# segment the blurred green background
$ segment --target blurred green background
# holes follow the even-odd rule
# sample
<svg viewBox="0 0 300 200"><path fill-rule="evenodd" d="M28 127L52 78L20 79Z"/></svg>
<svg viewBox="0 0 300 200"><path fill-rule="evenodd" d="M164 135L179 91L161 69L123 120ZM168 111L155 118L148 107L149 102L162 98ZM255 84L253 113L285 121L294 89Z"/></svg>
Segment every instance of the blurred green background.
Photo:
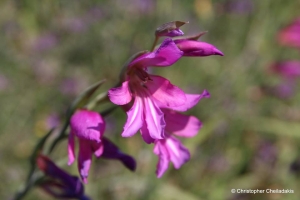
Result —
<svg viewBox="0 0 300 200"><path fill-rule="evenodd" d="M89 182L86 186L86 194L94 199L167 200L205 200L292 199L300 199L300 153L300 96L298 83L294 96L282 99L264 89L280 83L281 79L268 70L269 64L281 60L299 60L299 50L280 46L276 40L277 32L299 14L300 4L299 0L192 0L188 1L162 0L87 0L83 1L75 0L52 1L48 0L3 0L0 4L0 142L0 199L10 199L24 182L29 168L28 157L37 141L64 116L67 107L80 92L90 85L104 78L108 81L101 87L100 92L106 91L118 81L119 72L123 64L130 56L138 51L151 48L155 29L165 22L176 20L190 21L182 29L186 34L194 34L200 31L210 31L201 39L218 47L225 55L224 57L215 56L199 58L183 58L172 67L156 69L152 72L170 79L172 83L190 93L198 93L206 88L211 94L211 98L202 100L197 106L187 112L198 117L205 124L196 137L182 141L191 151L192 159L179 170L175 170L172 165L161 179L156 178L155 173L157 158L152 152L153 146L144 143L139 134L131 138L124 138L120 136L126 117L125 113L119 109L107 118L107 136L117 143L121 149L135 157L138 163L136 173L132 173L116 161L94 160L90 173ZM233 194L229 191L233 188L254 189L293 189L295 194ZM72 174L78 175L76 166L66 167L66 142L61 142L51 157ZM34 188L24 199L54 199L38 188Z"/></svg>

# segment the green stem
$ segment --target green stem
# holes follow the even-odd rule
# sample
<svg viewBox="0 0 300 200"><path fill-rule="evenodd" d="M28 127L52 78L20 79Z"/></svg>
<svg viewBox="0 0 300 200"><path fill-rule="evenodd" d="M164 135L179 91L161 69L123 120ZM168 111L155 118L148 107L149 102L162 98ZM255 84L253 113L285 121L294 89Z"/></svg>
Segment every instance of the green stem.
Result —
<svg viewBox="0 0 300 200"><path fill-rule="evenodd" d="M155 38L154 42L150 51L153 51L158 41L159 37L155 36Z"/></svg>

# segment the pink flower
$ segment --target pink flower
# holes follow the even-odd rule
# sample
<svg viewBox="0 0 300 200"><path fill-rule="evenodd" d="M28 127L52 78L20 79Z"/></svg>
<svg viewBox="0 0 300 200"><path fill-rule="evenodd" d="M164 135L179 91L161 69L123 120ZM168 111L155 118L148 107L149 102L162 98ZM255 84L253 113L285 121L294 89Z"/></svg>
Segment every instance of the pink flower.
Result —
<svg viewBox="0 0 300 200"><path fill-rule="evenodd" d="M99 113L92 111L82 109L79 110L71 117L70 122L71 131L69 135L68 148L68 153L69 159L68 164L70 165L74 162L75 158L75 150L74 152L75 144L75 135L79 141L78 170L84 183L87 183L88 174L92 160L92 154L99 158L101 155L105 158L115 159L119 159L123 164L131 170L135 170L135 163L134 159L127 155L122 153L114 144L107 139L103 137L104 132L105 128L105 122Z"/></svg>
<svg viewBox="0 0 300 200"><path fill-rule="evenodd" d="M37 165L40 170L44 172L48 179L47 179L40 184L40 185L44 190L55 198L74 199L74 198L83 200L84 199L90 199L84 195L84 187L79 178L68 174L68 173L56 166L54 162L53 162L47 157L43 155L39 155L37 158Z"/></svg>
<svg viewBox="0 0 300 200"><path fill-rule="evenodd" d="M218 55L222 56L224 55L222 52L212 45L208 43L193 40L183 39L177 39L179 40L174 40L174 41L179 49L184 52L183 56L201 56L199 57L214 55Z"/></svg>
<svg viewBox="0 0 300 200"><path fill-rule="evenodd" d="M289 25L281 30L278 35L278 40L281 45L293 47L300 48L300 18L296 19Z"/></svg>
<svg viewBox="0 0 300 200"><path fill-rule="evenodd" d="M159 179L164 174L168 167L170 162L172 162L175 168L178 169L190 159L190 154L188 149L182 145L181 141L172 135L176 135L182 137L194 137L198 132L202 126L202 124L196 117L192 116L188 116L166 109L162 109L165 115L165 119L167 124L166 129L167 134L165 139L155 140L155 144L153 152L159 157L159 161L157 165L156 175ZM208 92L206 97L209 96Z"/></svg>
<svg viewBox="0 0 300 200"><path fill-rule="evenodd" d="M291 79L297 78L300 77L300 61L285 61L283 62L279 62L271 65L271 70L284 78Z"/></svg>
<svg viewBox="0 0 300 200"><path fill-rule="evenodd" d="M108 95L110 99L114 104L123 105L130 103L134 98L134 102L131 108L127 112L128 117L122 133L122 137L132 137L139 129L145 142L150 143L155 139L162 139L166 137L164 132L166 124L163 111L162 113L161 108L168 108L180 111L184 111L193 106L200 100L201 95L194 95L186 94L179 88L171 84L170 81L160 76L151 75L146 72L147 67L152 66L158 66L162 67L171 65L174 63L182 56L183 52L179 50L175 44L171 39L167 38L156 51L144 54L141 56L135 59L128 65L127 76L121 87L109 89Z"/></svg>

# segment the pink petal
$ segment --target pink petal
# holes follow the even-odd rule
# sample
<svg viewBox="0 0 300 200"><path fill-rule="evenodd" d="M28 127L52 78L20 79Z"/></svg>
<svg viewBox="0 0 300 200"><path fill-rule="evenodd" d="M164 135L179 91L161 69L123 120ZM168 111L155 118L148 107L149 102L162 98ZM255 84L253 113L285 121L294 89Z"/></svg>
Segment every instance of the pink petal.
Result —
<svg viewBox="0 0 300 200"><path fill-rule="evenodd" d="M127 110L127 120L124 126L122 134L123 137L130 137L134 135L142 126L144 122L143 121L143 103L141 98L137 96L132 107L128 112Z"/></svg>
<svg viewBox="0 0 300 200"><path fill-rule="evenodd" d="M184 104L180 106L169 107L169 108L174 110L183 112L193 107L203 98L209 98L210 96L209 92L206 90L205 90L201 93L203 94L187 94L185 95L187 100L186 100L185 104ZM165 107L166 109L166 106Z"/></svg>
<svg viewBox="0 0 300 200"><path fill-rule="evenodd" d="M92 153L92 149L90 145L91 145L89 140L80 139L79 142L79 148L78 165L78 169L81 177L84 183L87 183L87 179L89 171L91 165Z"/></svg>
<svg viewBox="0 0 300 200"><path fill-rule="evenodd" d="M144 68L151 66L163 67L172 65L180 59L183 54L183 52L179 50L175 43L174 43L172 39L168 38L166 38L157 50L153 52L147 53L139 57L129 64L129 68L130 67L134 66Z"/></svg>
<svg viewBox="0 0 300 200"><path fill-rule="evenodd" d="M140 130L143 140L148 144L155 142L153 141L155 140L151 137L147 127L147 123L146 125L145 122Z"/></svg>
<svg viewBox="0 0 300 200"><path fill-rule="evenodd" d="M70 165L74 162L75 158L75 153L74 149L75 145L75 140L74 136L72 132L70 132L68 138L68 165Z"/></svg>
<svg viewBox="0 0 300 200"><path fill-rule="evenodd" d="M110 89L108 92L108 96L111 102L112 102L117 105L122 105L126 104L130 102L132 98L131 93L128 86L129 82L130 81L127 81L123 82L121 87L115 88Z"/></svg>
<svg viewBox="0 0 300 200"><path fill-rule="evenodd" d="M166 141L165 145L168 150L170 157L170 159L176 169L178 169L190 159L190 154L188 149L182 145L181 141L174 137L171 136L167 138Z"/></svg>
<svg viewBox="0 0 300 200"><path fill-rule="evenodd" d="M196 118L197 117L184 115L171 110L163 109L164 114L166 123L166 128L165 128L167 132L183 137L194 137L199 131L202 126L202 123Z"/></svg>
<svg viewBox="0 0 300 200"><path fill-rule="evenodd" d="M222 52L212 45L208 43L191 40L175 40L175 42L180 50L184 52L183 56L203 56L218 55L222 56L224 55Z"/></svg>
<svg viewBox="0 0 300 200"><path fill-rule="evenodd" d="M99 142L99 143L94 141L90 141L94 154L98 159L103 153L104 149L103 141Z"/></svg>
<svg viewBox="0 0 300 200"><path fill-rule="evenodd" d="M151 94L156 100L160 102L160 104L164 107L175 107L180 106L185 104L187 99L185 94L181 89L176 86L171 84L170 81L160 76L150 75L152 81L148 81L146 85Z"/></svg>
<svg viewBox="0 0 300 200"><path fill-rule="evenodd" d="M103 119L99 113L92 111L82 109L77 111L76 112L71 118L70 121L71 130L78 138L96 141L99 142L101 141L101 138L104 133L105 125L105 123Z"/></svg>
<svg viewBox="0 0 300 200"><path fill-rule="evenodd" d="M157 140L155 143L154 149L153 151L157 156L158 154L159 160L157 164L157 167L156 172L157 178L161 178L168 168L170 160L169 155L169 154L164 144L164 141L166 140Z"/></svg>
<svg viewBox="0 0 300 200"><path fill-rule="evenodd" d="M156 102L153 102L151 98L147 97L145 97L143 98L144 104L144 109L145 107L144 113L145 119L147 126L148 131L152 139L163 139L164 137L164 130L165 126L164 115L163 113L155 103Z"/></svg>

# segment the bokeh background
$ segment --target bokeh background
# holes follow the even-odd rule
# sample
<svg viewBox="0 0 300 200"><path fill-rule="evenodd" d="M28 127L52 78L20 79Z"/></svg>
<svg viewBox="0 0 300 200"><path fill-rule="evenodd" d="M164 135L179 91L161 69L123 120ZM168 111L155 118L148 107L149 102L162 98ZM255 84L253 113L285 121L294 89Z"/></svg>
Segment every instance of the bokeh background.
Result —
<svg viewBox="0 0 300 200"><path fill-rule="evenodd" d="M10 199L13 195L24 183L29 167L28 159L35 144L51 127L59 125L68 106L80 92L90 85L104 78L108 80L98 91L103 92L112 87L118 80L119 71L126 60L137 51L149 49L153 42L155 28L166 22L176 20L190 21L181 29L187 34L194 34L200 31L210 31L201 39L214 45L224 52L224 57L216 56L197 58L183 58L171 68L154 69L153 73L161 75L188 92L198 93L207 88L212 98L203 100L187 113L198 117L205 124L196 137L182 141L191 151L192 159L179 170L175 170L172 165L161 179L156 178L155 173L157 158L152 152L153 146L144 143L139 134L131 138L122 138L120 134L127 115L120 108L107 117L107 136L117 143L121 149L135 157L138 165L135 173L128 171L119 162L95 159L90 172L89 183L86 187L86 194L93 199L168 200L205 200L292 199L300 199L300 156L299 152L300 138L300 101L299 84L290 91L288 96L279 94L278 87L283 79L269 68L272 63L285 60L300 60L299 50L282 46L277 41L277 33L299 15L300 2L296 0L194 0L185 1L165 0L87 0L83 1L73 0L56 1L42 0L6 0L0 2L0 161L0 199ZM229 191L233 188L256 189L293 189L295 194L233 194ZM76 166L66 167L66 141L58 145L55 151L50 157L72 174L78 175ZM38 188L33 188L24 199L54 199ZM96 110L100 111L104 108L99 106Z"/></svg>

